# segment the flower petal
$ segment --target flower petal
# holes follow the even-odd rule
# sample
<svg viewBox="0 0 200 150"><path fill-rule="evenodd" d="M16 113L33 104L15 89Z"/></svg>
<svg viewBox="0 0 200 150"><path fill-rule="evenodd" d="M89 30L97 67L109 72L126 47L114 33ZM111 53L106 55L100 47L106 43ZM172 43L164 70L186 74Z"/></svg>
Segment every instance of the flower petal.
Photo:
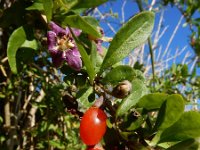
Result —
<svg viewBox="0 0 200 150"><path fill-rule="evenodd" d="M78 48L73 48L75 49L71 49L67 51L66 50L65 57L66 61L70 67L77 71L81 71L80 70L82 67L82 63L81 56L78 50L76 49Z"/></svg>
<svg viewBox="0 0 200 150"><path fill-rule="evenodd" d="M54 50L50 50L50 52L52 59L53 65L57 68L61 67L64 61L64 59L63 55L64 55L62 51Z"/></svg>
<svg viewBox="0 0 200 150"><path fill-rule="evenodd" d="M56 37L56 33L52 31L48 31L47 34L47 39L48 49L51 50L55 48L57 40Z"/></svg>
<svg viewBox="0 0 200 150"><path fill-rule="evenodd" d="M102 45L103 41L100 39L98 39L96 40L97 50L99 53L100 54L102 55L103 53Z"/></svg>
<svg viewBox="0 0 200 150"><path fill-rule="evenodd" d="M76 36L80 36L80 35L82 31L80 29L72 28L72 30L75 35Z"/></svg>
<svg viewBox="0 0 200 150"><path fill-rule="evenodd" d="M82 30L75 28L71 28L75 36L78 36L76 37L80 36L80 35L82 31ZM67 34L71 34L69 28L66 28L66 30Z"/></svg>
<svg viewBox="0 0 200 150"><path fill-rule="evenodd" d="M63 35L67 34L66 30L65 30L53 22L50 22L49 25L52 31L56 33L58 35Z"/></svg>

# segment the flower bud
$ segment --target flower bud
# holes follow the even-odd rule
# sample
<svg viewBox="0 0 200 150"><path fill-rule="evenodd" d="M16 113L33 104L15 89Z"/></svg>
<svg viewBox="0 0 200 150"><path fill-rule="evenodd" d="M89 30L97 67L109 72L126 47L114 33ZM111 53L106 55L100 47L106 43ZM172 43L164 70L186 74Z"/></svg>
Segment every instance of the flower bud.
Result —
<svg viewBox="0 0 200 150"><path fill-rule="evenodd" d="M113 89L112 93L114 97L122 99L129 95L132 89L132 84L127 80L125 80L121 82Z"/></svg>

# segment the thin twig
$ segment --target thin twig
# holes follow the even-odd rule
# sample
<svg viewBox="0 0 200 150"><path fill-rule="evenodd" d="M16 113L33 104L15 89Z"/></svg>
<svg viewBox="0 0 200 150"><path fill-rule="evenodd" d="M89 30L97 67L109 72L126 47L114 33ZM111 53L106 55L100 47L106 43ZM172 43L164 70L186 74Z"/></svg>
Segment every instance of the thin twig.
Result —
<svg viewBox="0 0 200 150"><path fill-rule="evenodd" d="M181 23L184 17L182 16L181 16L178 22L178 23L175 28L172 34L170 39L169 40L167 45L163 53L163 55L162 59L163 59L169 48L176 34L178 29L179 29Z"/></svg>
<svg viewBox="0 0 200 150"><path fill-rule="evenodd" d="M127 2L128 1L124 0L122 6L121 10L122 18L122 26L125 22L125 13L124 9Z"/></svg>

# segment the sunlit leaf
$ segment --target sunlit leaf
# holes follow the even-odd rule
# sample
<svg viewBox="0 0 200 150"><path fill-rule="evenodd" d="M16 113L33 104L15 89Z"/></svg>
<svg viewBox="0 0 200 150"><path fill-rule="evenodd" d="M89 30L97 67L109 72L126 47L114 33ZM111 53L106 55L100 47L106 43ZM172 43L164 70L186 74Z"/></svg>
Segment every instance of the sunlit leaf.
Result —
<svg viewBox="0 0 200 150"><path fill-rule="evenodd" d="M168 94L162 93L151 93L153 94L149 94L142 97L137 104L136 107L143 108L147 109L145 110L150 110L159 109L164 101L165 101L168 96Z"/></svg>
<svg viewBox="0 0 200 150"><path fill-rule="evenodd" d="M132 89L131 93L127 98L123 99L117 110L116 115L116 116L120 116L126 113L127 113L127 111L133 107L138 102L141 97L147 93L147 89L143 82L142 81L138 79L134 79L132 82Z"/></svg>
<svg viewBox="0 0 200 150"><path fill-rule="evenodd" d="M26 38L26 34L24 28L25 27L20 27L16 29L12 34L9 39L8 43L7 52L8 60L11 70L13 73L17 73L17 69L16 56L17 51L20 46L25 42Z"/></svg>
<svg viewBox="0 0 200 150"><path fill-rule="evenodd" d="M117 33L114 37L110 45L107 53L104 60L102 65L101 70L102 71L107 68L122 60L124 58L135 48L140 45L144 43L150 35L153 29L154 23L154 13L150 12L143 12L136 15L125 24Z"/></svg>
<svg viewBox="0 0 200 150"><path fill-rule="evenodd" d="M77 43L78 48L80 53L85 66L86 66L87 74L88 72L90 82L92 83L94 78L95 78L95 70L93 64L92 64L88 55L84 48L81 44Z"/></svg>
<svg viewBox="0 0 200 150"><path fill-rule="evenodd" d="M87 19L85 19L82 17L78 15L72 15L65 17L65 18L62 23L63 23L64 26L69 25L71 27L77 28L82 30L84 32L94 36L95 37L101 37L101 35L96 26L91 25L90 22L87 22Z"/></svg>

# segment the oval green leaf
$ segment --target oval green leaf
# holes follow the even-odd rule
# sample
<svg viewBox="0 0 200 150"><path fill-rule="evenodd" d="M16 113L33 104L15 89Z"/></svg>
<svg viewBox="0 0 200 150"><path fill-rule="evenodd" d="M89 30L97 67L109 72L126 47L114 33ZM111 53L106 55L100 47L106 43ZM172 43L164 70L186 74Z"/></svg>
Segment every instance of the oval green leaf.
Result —
<svg viewBox="0 0 200 150"><path fill-rule="evenodd" d="M118 66L113 69L108 73L106 74L105 78L103 78L102 82L104 83L108 83L115 84L121 82L119 81L127 80L132 81L135 76L136 78L136 75L135 70L131 67L127 65L121 65L119 66Z"/></svg>
<svg viewBox="0 0 200 150"><path fill-rule="evenodd" d="M179 141L188 140L186 139L196 138L200 137L200 116L199 112L191 111L189 112L187 112L183 113L183 114L177 122L162 132L159 143L166 142Z"/></svg>
<svg viewBox="0 0 200 150"><path fill-rule="evenodd" d="M158 115L155 126L155 130L156 129L162 130L165 129L169 127L177 121L181 116L184 111L184 101L181 95L177 94L173 94L173 95L168 96L166 100L161 107L159 112Z"/></svg>
<svg viewBox="0 0 200 150"><path fill-rule="evenodd" d="M141 108L143 108L149 111L151 110L158 109L160 108L162 104L166 99L168 96L167 94L163 93L151 93L153 94L149 94L142 97L137 104L136 107Z"/></svg>
<svg viewBox="0 0 200 150"><path fill-rule="evenodd" d="M20 46L25 42L26 38L26 34L24 28L25 27L20 27L16 29L11 35L8 42L7 51L8 61L12 72L15 74L17 73L17 69L16 56L17 51Z"/></svg>
<svg viewBox="0 0 200 150"><path fill-rule="evenodd" d="M122 102L119 106L116 113L116 117L120 116L124 114L130 109L138 102L141 97L147 93L147 89L143 82L142 81L138 79L134 79L132 82L132 91L130 95L126 98L122 100Z"/></svg>
<svg viewBox="0 0 200 150"><path fill-rule="evenodd" d="M124 58L135 48L140 45L144 43L150 35L153 29L154 23L154 13L147 11L145 12L143 12L136 15L125 24L117 33L113 39L110 45L107 53L104 60L102 65L101 70L102 71L107 68L122 60Z"/></svg>

